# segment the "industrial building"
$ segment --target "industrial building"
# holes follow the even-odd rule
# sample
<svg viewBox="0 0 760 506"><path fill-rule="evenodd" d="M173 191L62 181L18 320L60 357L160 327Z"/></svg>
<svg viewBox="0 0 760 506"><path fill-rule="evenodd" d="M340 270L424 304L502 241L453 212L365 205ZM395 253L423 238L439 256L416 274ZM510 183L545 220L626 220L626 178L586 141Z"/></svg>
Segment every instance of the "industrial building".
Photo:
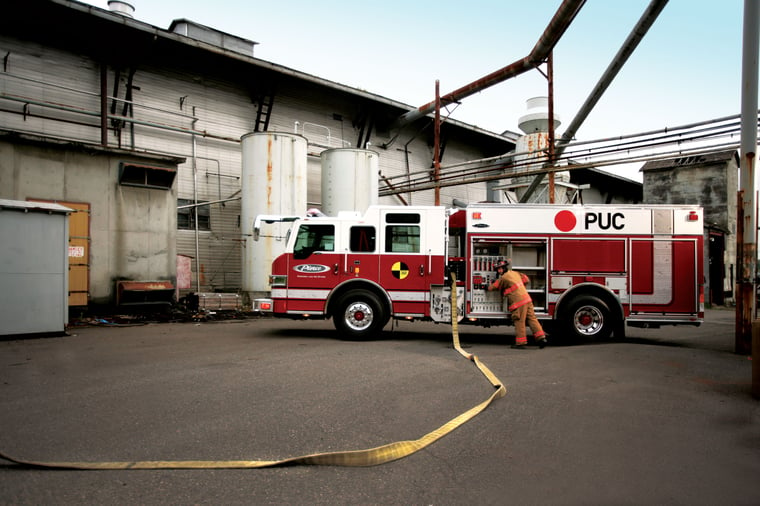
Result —
<svg viewBox="0 0 760 506"><path fill-rule="evenodd" d="M510 179L445 186L436 198L433 189L410 192L393 191L396 185L431 172L435 146L431 118L425 115L398 129L396 120L413 106L254 57L256 42L216 30L192 20L178 19L165 29L142 22L128 4L113 1L111 11L70 0L13 0L0 20L0 49L4 58L0 79L0 199L54 203L70 208L68 307L107 307L139 301L131 291L154 288L157 299L189 293L241 292L250 222L244 211L245 140L259 134L304 139L306 208L329 208L323 180L325 158L333 151L352 150L375 155L380 204L440 204L446 205L508 199L520 183ZM509 132L495 133L450 118L441 125L439 157L448 166L516 151L521 135ZM641 184L586 167L560 178L564 194L571 201L641 203ZM288 178L276 173L276 185L290 187Z"/></svg>
<svg viewBox="0 0 760 506"><path fill-rule="evenodd" d="M190 258L191 284L183 288L200 292L237 291L241 285L241 187L242 137L253 132L282 132L305 137L308 147L308 206L321 207L320 152L337 148L368 148L381 153L378 169L382 180L430 169L432 157L432 132L424 118L401 131L391 131L391 124L411 106L254 58L254 42L220 32L187 20L176 20L167 30L155 27L119 11L111 11L68 0L15 2L0 20L0 46L4 58L0 78L0 198L55 202L76 210L71 216L75 256L71 256L70 306L109 305L118 302L118 281L177 280L177 259ZM501 154L514 149L514 142L504 136L450 120L442 128L444 159L450 163ZM487 197L484 184L442 190L442 200L482 201ZM431 191L389 198L394 203L432 204Z"/></svg>

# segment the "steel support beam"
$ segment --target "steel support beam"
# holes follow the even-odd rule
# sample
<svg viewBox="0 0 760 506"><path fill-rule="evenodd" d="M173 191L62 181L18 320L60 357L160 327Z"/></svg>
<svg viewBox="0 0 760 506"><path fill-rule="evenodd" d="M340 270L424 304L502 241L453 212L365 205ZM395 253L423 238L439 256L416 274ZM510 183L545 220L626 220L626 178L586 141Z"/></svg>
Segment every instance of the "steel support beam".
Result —
<svg viewBox="0 0 760 506"><path fill-rule="evenodd" d="M494 85L533 69L542 64L587 0L564 0L534 47L527 56L507 66L441 97L441 107L445 107ZM434 111L436 104L435 100L404 114L399 119L396 126L400 128Z"/></svg>

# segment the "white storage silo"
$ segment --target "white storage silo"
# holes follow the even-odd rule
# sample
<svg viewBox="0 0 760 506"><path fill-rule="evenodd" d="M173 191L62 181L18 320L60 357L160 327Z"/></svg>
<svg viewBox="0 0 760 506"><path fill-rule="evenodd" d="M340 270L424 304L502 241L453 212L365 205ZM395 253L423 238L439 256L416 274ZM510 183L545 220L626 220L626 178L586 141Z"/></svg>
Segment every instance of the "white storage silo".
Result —
<svg viewBox="0 0 760 506"><path fill-rule="evenodd" d="M379 167L379 154L369 150L346 148L324 150L321 154L322 179L321 180L322 212L329 216L336 216L339 211L354 211L363 212L370 206L378 203L379 187L378 183Z"/></svg>
<svg viewBox="0 0 760 506"><path fill-rule="evenodd" d="M284 251L286 234L291 223L264 224L259 241L254 241L252 236L254 221L257 215L305 216L307 206L307 139L299 135L279 132L254 132L242 136L242 180L241 227L243 243L242 258L242 289L253 298L265 295L270 291L269 280L272 261Z"/></svg>

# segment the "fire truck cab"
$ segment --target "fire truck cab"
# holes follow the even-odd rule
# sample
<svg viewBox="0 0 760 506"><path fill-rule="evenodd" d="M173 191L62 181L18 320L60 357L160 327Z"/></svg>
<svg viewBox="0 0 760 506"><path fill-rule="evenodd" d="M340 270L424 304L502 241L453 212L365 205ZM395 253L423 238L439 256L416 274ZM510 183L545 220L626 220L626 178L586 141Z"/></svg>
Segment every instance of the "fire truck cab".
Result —
<svg viewBox="0 0 760 506"><path fill-rule="evenodd" d="M608 337L612 332L623 335L625 324L642 327L669 324L699 325L703 320L703 235L702 210L697 206L577 206L509 204L483 204L452 210L437 206L371 206L365 214L343 213L336 217L304 217L294 221L286 241L285 253L273 260L271 279L271 300L257 300L257 308L269 307L274 316L297 318L332 318L338 333L351 338L367 338L380 332L391 318L451 322L451 279L456 279L459 321L480 325L511 324L510 316L502 304L502 295L486 287L495 280L494 262L509 258L513 269L523 272L530 280L528 287L539 319L553 322L553 338Z"/></svg>

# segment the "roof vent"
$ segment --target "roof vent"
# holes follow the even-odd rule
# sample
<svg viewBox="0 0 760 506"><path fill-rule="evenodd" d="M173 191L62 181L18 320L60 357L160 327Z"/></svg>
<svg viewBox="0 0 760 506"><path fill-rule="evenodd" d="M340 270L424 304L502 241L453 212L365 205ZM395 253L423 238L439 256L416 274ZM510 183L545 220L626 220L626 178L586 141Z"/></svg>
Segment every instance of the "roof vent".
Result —
<svg viewBox="0 0 760 506"><path fill-rule="evenodd" d="M185 19L174 19L169 28L171 32L210 44L223 49L236 52L251 57L253 56L254 46L259 43L253 41L232 35L226 33L210 27Z"/></svg>
<svg viewBox="0 0 760 506"><path fill-rule="evenodd" d="M108 6L110 11L121 15L127 17L132 18L135 10L134 6L126 2L119 0L108 0Z"/></svg>

